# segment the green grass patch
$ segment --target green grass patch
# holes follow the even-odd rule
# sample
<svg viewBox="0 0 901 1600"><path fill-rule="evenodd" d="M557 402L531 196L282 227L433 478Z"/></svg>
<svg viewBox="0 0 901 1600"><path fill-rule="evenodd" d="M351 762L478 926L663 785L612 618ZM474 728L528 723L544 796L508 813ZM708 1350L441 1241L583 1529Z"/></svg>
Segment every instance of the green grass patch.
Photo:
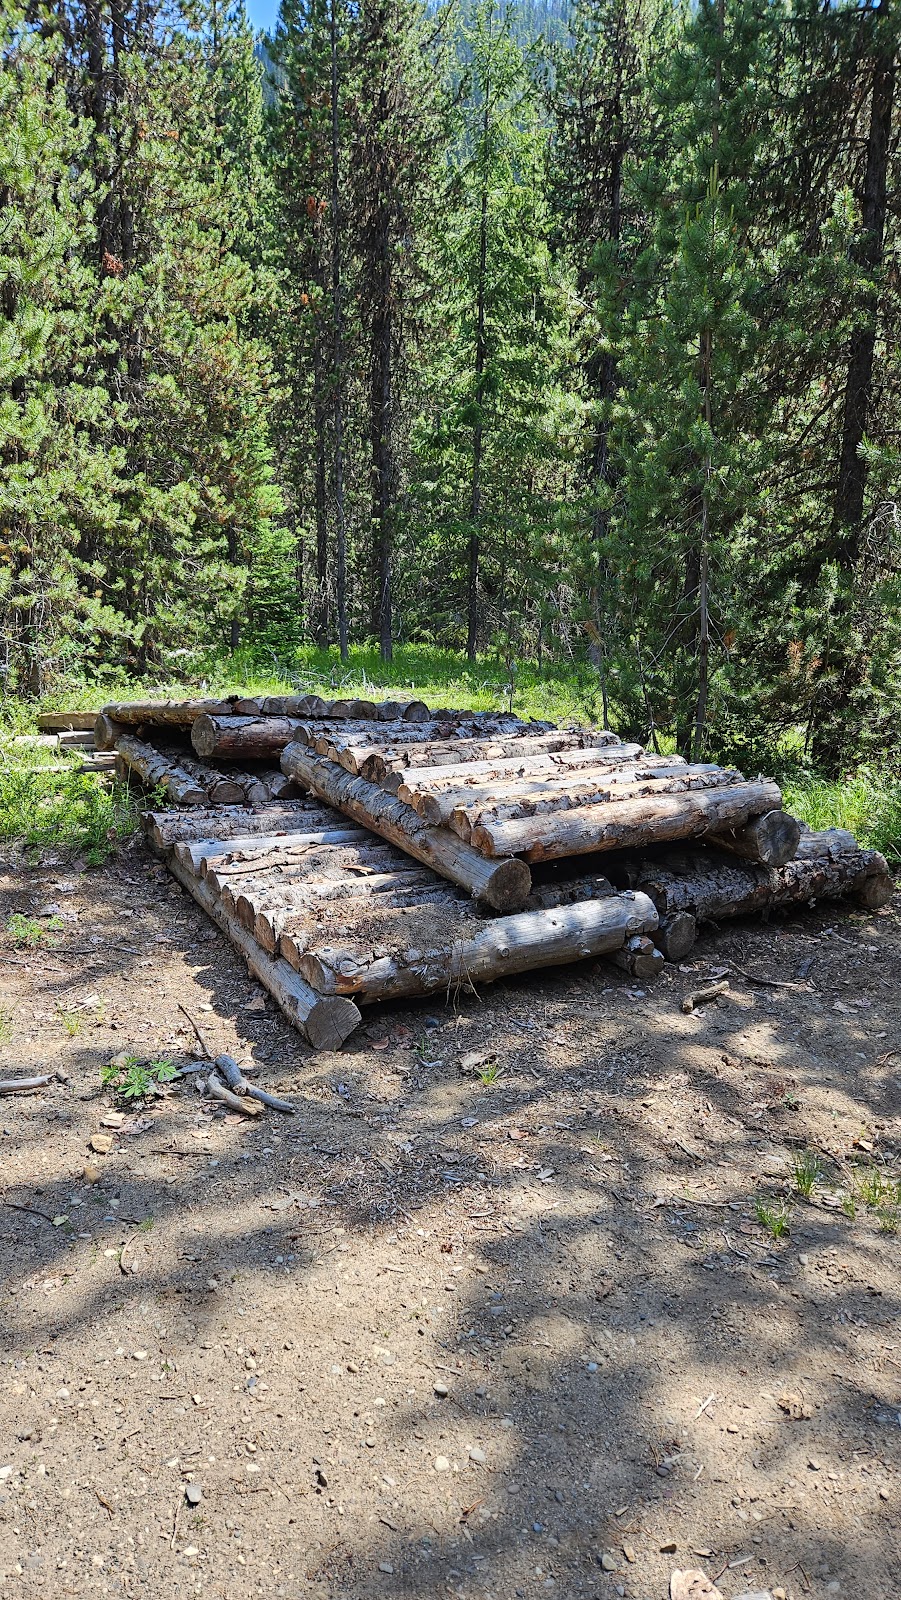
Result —
<svg viewBox="0 0 901 1600"><path fill-rule="evenodd" d="M50 847L71 856L83 856L89 865L100 865L113 850L135 832L139 825L139 808L136 798L125 785L115 782L110 785L99 780L97 775L77 771L53 772L6 764L0 774L0 840L22 840L28 850L36 855ZM6 759L10 751L3 750L0 754Z"/></svg>
<svg viewBox="0 0 901 1600"><path fill-rule="evenodd" d="M62 919L56 915L40 920L34 919L20 913L14 913L8 920L6 926L7 937L16 949L34 949L44 945L53 945L59 942L52 935L63 930L64 926Z"/></svg>
<svg viewBox="0 0 901 1600"><path fill-rule="evenodd" d="M815 830L838 827L850 830L864 846L880 850L893 864L901 864L901 777L891 773L860 769L857 773L839 780L831 780L809 773L787 778L782 784L785 807Z"/></svg>

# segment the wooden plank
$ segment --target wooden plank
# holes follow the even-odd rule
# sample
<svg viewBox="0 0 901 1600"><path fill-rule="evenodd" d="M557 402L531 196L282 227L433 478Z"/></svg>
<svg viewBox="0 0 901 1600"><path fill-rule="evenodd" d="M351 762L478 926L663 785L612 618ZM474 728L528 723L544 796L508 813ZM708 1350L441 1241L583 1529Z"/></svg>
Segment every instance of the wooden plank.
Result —
<svg viewBox="0 0 901 1600"><path fill-rule="evenodd" d="M96 715L95 711L58 711L40 713L37 717L37 726L43 732L56 732L66 730L93 731Z"/></svg>

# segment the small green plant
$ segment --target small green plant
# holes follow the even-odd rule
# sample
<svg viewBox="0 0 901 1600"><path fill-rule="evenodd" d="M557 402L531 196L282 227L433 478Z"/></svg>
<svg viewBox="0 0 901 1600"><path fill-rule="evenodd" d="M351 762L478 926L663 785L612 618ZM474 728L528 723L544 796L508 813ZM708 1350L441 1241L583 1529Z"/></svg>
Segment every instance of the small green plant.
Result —
<svg viewBox="0 0 901 1600"><path fill-rule="evenodd" d="M876 1209L876 1213L880 1232L887 1234L897 1234L901 1218L901 1204L897 1199L889 1203L880 1206Z"/></svg>
<svg viewBox="0 0 901 1600"><path fill-rule="evenodd" d="M177 1075L177 1068L165 1058L143 1064L137 1056L122 1053L101 1069L101 1081L104 1087L112 1088L118 1097L127 1101L141 1099L152 1093L159 1085L172 1081Z"/></svg>
<svg viewBox="0 0 901 1600"><path fill-rule="evenodd" d="M480 1068L478 1074L479 1080L484 1087L489 1087L494 1085L499 1079L502 1073L502 1069L500 1065L496 1060L491 1062L486 1063L484 1067Z"/></svg>
<svg viewBox="0 0 901 1600"><path fill-rule="evenodd" d="M842 1196L841 1203L841 1208L843 1212L848 1218L852 1220L856 1217L857 1211L856 1202L854 1196L851 1192L847 1192Z"/></svg>
<svg viewBox="0 0 901 1600"><path fill-rule="evenodd" d="M795 1187L798 1193L806 1199L810 1199L816 1184L821 1175L821 1169L817 1155L811 1151L806 1151L796 1157L793 1167L793 1175Z"/></svg>
<svg viewBox="0 0 901 1600"><path fill-rule="evenodd" d="M12 1013L4 1010L0 1009L0 1046L6 1045L11 1041L12 1035Z"/></svg>
<svg viewBox="0 0 901 1600"><path fill-rule="evenodd" d="M33 949L45 944L53 944L57 942L52 935L63 930L64 924L61 918L55 915L39 920L27 916L21 913L15 913L9 917L6 926L6 934L17 949Z"/></svg>
<svg viewBox="0 0 901 1600"><path fill-rule="evenodd" d="M78 1012L61 1010L59 1013L60 1019L66 1032L70 1038L74 1038L78 1036L81 1031L83 1023L83 1018Z"/></svg>
<svg viewBox="0 0 901 1600"><path fill-rule="evenodd" d="M790 1232L790 1218L788 1209L784 1202L777 1206L771 1206L762 1200L756 1200L755 1205L755 1213L758 1221L766 1230L775 1241L787 1236Z"/></svg>
<svg viewBox="0 0 901 1600"><path fill-rule="evenodd" d="M899 1185L889 1178L879 1168L869 1168L861 1173L858 1178L858 1190L861 1201L869 1208L874 1210L887 1202L897 1199Z"/></svg>

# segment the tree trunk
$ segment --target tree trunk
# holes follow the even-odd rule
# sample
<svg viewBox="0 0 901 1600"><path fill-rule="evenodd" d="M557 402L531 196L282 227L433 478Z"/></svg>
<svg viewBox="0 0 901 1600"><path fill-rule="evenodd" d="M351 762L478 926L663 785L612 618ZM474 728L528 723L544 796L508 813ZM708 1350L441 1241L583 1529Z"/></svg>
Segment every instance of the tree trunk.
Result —
<svg viewBox="0 0 901 1600"><path fill-rule="evenodd" d="M339 166L339 116L337 59L336 0L329 0L330 63L331 157L331 278L333 345L333 484L335 504L336 550L336 599L339 649L342 663L348 660L348 640L345 509L343 451L343 292L341 258L341 225Z"/></svg>
<svg viewBox="0 0 901 1600"><path fill-rule="evenodd" d="M857 557L863 520L867 465L860 452L869 420L880 297L877 283L863 295L862 318L852 333L845 392L840 459L834 518L839 537L837 551L842 566L852 567ZM877 279L884 262L887 192L896 68L896 45L890 17L891 0L880 0L873 15L877 36L872 78L866 164L861 207L862 234L853 255L869 279ZM884 39L878 37L881 26L885 28Z"/></svg>
<svg viewBox="0 0 901 1600"><path fill-rule="evenodd" d="M472 448L473 452L470 509L470 532L468 556L467 626L467 658L472 663L476 659L478 624L478 584L479 576L483 435L484 376L486 359L485 300L486 292L488 211L488 140L490 113L490 74L485 81L483 116L483 163L479 234L479 254L475 359L474 363L476 416L473 429Z"/></svg>

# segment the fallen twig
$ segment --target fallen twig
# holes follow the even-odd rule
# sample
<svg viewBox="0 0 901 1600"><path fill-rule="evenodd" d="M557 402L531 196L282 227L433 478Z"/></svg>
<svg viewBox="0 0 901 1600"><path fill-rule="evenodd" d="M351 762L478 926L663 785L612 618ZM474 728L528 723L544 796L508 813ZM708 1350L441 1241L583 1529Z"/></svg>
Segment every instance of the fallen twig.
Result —
<svg viewBox="0 0 901 1600"><path fill-rule="evenodd" d="M259 1102L246 1096L239 1096L233 1093L222 1082L216 1073L210 1073L207 1079L207 1093L228 1106L231 1109L251 1117L261 1114L263 1108Z"/></svg>
<svg viewBox="0 0 901 1600"><path fill-rule="evenodd" d="M0 1095L6 1095L21 1092L30 1092L35 1091L48 1085L56 1079L56 1074L52 1073L35 1077L0 1080Z"/></svg>
<svg viewBox="0 0 901 1600"><path fill-rule="evenodd" d="M296 1109L294 1105L268 1093L247 1082L237 1062L230 1055L223 1054L216 1058L215 1065L224 1078L229 1088L238 1095L248 1096L264 1105L293 1115Z"/></svg>
<svg viewBox="0 0 901 1600"><path fill-rule="evenodd" d="M718 983L707 986L688 995L682 1000L681 1009L684 1014L690 1014L698 1005L707 1003L716 999L729 991L729 981L724 979Z"/></svg>
<svg viewBox="0 0 901 1600"><path fill-rule="evenodd" d="M730 969L750 983L754 985L777 988L796 989L807 989L809 985L788 980L776 980L753 975L733 962L728 962Z"/></svg>
<svg viewBox="0 0 901 1600"><path fill-rule="evenodd" d="M202 1048L209 1059L213 1059L214 1052L210 1048L208 1043L205 1039L198 1026L186 1008L179 1001L177 1004L178 1008L188 1021Z"/></svg>

